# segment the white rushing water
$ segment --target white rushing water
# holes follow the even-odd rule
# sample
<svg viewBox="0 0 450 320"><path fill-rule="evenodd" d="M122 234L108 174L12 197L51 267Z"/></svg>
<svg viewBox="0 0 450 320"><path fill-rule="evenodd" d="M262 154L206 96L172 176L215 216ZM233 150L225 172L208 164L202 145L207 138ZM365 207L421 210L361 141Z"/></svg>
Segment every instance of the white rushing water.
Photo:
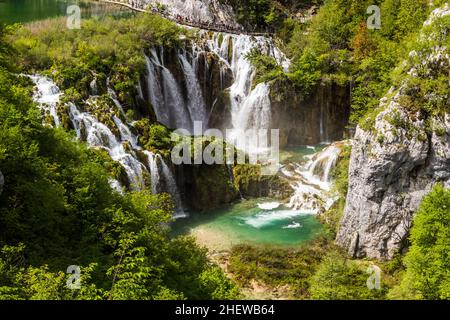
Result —
<svg viewBox="0 0 450 320"><path fill-rule="evenodd" d="M60 100L61 93L58 87L48 78L34 75L35 76L30 76L36 87L36 90L33 96L33 98L39 105L44 114L47 113L53 118L54 124L58 127L60 123L56 108Z"/></svg>
<svg viewBox="0 0 450 320"><path fill-rule="evenodd" d="M190 116L191 121L198 121L205 122L206 118L206 108L200 84L197 75L195 64L196 57L193 58L192 66L190 62L189 62L185 51L183 54L179 54L178 57L181 63L182 69L185 77L188 97L187 102L188 109Z"/></svg>
<svg viewBox="0 0 450 320"><path fill-rule="evenodd" d="M292 185L295 191L289 202L288 206L294 210L300 210L306 213L315 214L323 210L328 210L337 198L331 192L331 187L332 183L330 173L337 163L341 150L337 145L330 145L322 151L310 156L308 161L303 164L295 164L293 169L282 168L283 174L298 181Z"/></svg>
<svg viewBox="0 0 450 320"><path fill-rule="evenodd" d="M308 214L298 210L278 210L276 211L272 211L262 212L254 216L247 217L243 219L246 224L258 229L266 226L271 224L276 221L282 221L291 219Z"/></svg>
<svg viewBox="0 0 450 320"><path fill-rule="evenodd" d="M180 193L177 186L173 174L160 155L155 155L149 151L144 151L148 158L148 168L138 160L137 151L143 151L138 142L138 138L132 131L129 125L125 123L116 115L112 115L112 119L119 134L115 135L110 128L101 122L93 115L87 112L83 112L74 103L68 102L68 113L78 139L85 140L90 147L95 148L101 148L107 151L110 157L122 165L127 175L131 189L138 190L145 188L144 171L149 172L151 179L151 189L154 194L163 192L167 192L171 195L175 205L176 215L175 213L174 218L186 217L188 215L184 211ZM61 125L57 113L57 106L60 102L61 93L58 87L54 84L52 80L42 76L35 75L31 77L36 85L36 91L34 95L35 100L43 111L48 112L54 117L54 121L57 126ZM123 108L118 100L113 90L109 88L108 92L117 108L123 113ZM124 188L117 180L111 179L109 181L112 188L121 193L124 193ZM93 96L87 100L85 104L95 107L97 97ZM164 188L161 187L161 180L164 180Z"/></svg>
<svg viewBox="0 0 450 320"><path fill-rule="evenodd" d="M270 202L268 203L258 203L258 207L263 210L273 210L279 208L281 205L281 203L277 202Z"/></svg>
<svg viewBox="0 0 450 320"><path fill-rule="evenodd" d="M246 56L254 49L261 53L266 54L274 58L287 71L291 62L284 55L275 45L271 39L266 37L254 37L246 35L223 35L216 33L207 43L210 50L216 53L220 60L224 62L223 66L231 69L234 79L229 91L233 131L228 140L239 148L256 153L265 152L267 149L260 145L257 138L252 131L243 138L241 133L251 129L255 131L263 129L267 130L271 128L271 118L270 86L266 83L261 83L253 87L256 71ZM233 48L231 58L229 55L229 48L230 44ZM245 144L249 142L249 146Z"/></svg>
<svg viewBox="0 0 450 320"><path fill-rule="evenodd" d="M263 129L271 129L272 115L270 96L270 86L266 83L261 83L253 87L256 73L247 56L253 49L273 57L286 71L289 67L290 62L276 46L271 38L218 33L211 33L200 31L201 44L192 41L190 47L186 49L180 49L177 55L179 61L171 61L171 69L176 68L183 73L184 81L178 83L174 74L164 63L164 50L152 49L147 59L147 70L148 95L159 121L169 127L174 129L183 128L192 131L194 121L202 121L204 129L208 128L205 100L203 96L202 85L199 80L199 74L205 73L204 79L210 78L208 62L205 63L205 70L198 70L198 60L200 56L206 57L214 54L220 65L220 80L222 89L228 90L231 113L232 132L228 138L228 141L247 151L258 153L267 151L267 147L259 148L258 139L254 132ZM231 72L233 76L232 85L228 88L224 88L224 75ZM247 136L243 137L242 133L251 129Z"/></svg>
<svg viewBox="0 0 450 320"><path fill-rule="evenodd" d="M137 138L131 135L130 131L124 129L124 124L116 118L114 117L119 130L119 131L125 133L119 140L106 125L100 122L94 117L88 113L82 112L72 103L69 103L69 116L76 131L78 139L83 139L83 132L85 132L85 139L89 146L93 147L102 148L107 151L110 156L113 160L118 162L122 165L126 172L129 180L131 189L137 190L142 189L144 185L143 176L143 165L136 159L135 154L126 152L124 147L123 142L129 142L132 146Z"/></svg>
<svg viewBox="0 0 450 320"><path fill-rule="evenodd" d="M164 54L161 47L160 58L155 49L151 49L151 57L146 56L148 91L150 100L155 111L158 121L170 128L177 129L181 128L192 131L193 127L193 121L180 87L171 71L165 66L163 60ZM200 108L200 106L191 106L192 109Z"/></svg>

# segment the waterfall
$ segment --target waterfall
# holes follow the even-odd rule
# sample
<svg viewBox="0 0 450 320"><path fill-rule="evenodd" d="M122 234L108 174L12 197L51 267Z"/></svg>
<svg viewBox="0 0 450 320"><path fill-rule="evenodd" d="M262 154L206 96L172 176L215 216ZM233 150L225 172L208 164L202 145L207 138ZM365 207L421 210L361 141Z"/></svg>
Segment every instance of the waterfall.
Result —
<svg viewBox="0 0 450 320"><path fill-rule="evenodd" d="M266 152L268 148L261 148L258 138L252 133L244 139L237 140L237 138L242 138L242 131L250 130L271 129L271 115L270 86L266 83L261 83L252 89L252 87L256 73L255 69L246 56L252 49L256 49L264 54L272 56L286 71L289 66L290 62L283 54L273 43L271 39L264 37L253 37L246 35L233 35L216 33L213 37L206 42L209 50L215 53L223 63L220 77L222 79L226 67L232 70L234 80L229 90L233 131L228 141L234 144L239 148L243 148L248 141L246 150L252 153L257 153ZM232 47L232 53L230 57L230 44Z"/></svg>
<svg viewBox="0 0 450 320"><path fill-rule="evenodd" d="M118 140L108 127L89 114L80 112L76 106L72 103L69 103L69 115L77 134L78 138L82 139L82 128L86 133L86 141L89 146L101 148L105 149L113 160L119 162L125 170L130 183L130 187L135 190L143 188L145 184L143 178L143 171L142 164L131 154L126 152L122 142L129 141L133 146L133 139L131 133L123 128L118 127L119 131L124 133L123 140ZM116 123L123 125L120 121ZM119 119L114 117L116 121Z"/></svg>
<svg viewBox="0 0 450 320"><path fill-rule="evenodd" d="M53 119L54 123L56 127L60 126L60 120L57 114L57 104L59 103L61 94L59 88L49 79L45 77L36 75L30 77L34 83L37 89L33 96L34 101L35 101L39 104L40 108L44 113L48 112Z"/></svg>
<svg viewBox="0 0 450 320"><path fill-rule="evenodd" d="M121 119L113 115L113 120L120 133L122 142L129 142L134 149L139 150L142 148L138 145L138 137L131 133L131 131L128 126L123 123Z"/></svg>
<svg viewBox="0 0 450 320"><path fill-rule="evenodd" d="M147 69L147 74L148 92L150 101L153 107L158 121L168 126L170 123L170 119L167 110L164 106L164 98L162 92L161 85L159 81L159 78L156 72L156 69L153 63L149 57L145 56Z"/></svg>
<svg viewBox="0 0 450 320"><path fill-rule="evenodd" d="M153 194L158 194L160 178L158 164L157 166L157 161L156 156L152 153L148 151L144 151L144 152L147 156L148 160L148 164L151 175L151 190Z"/></svg>
<svg viewBox="0 0 450 320"><path fill-rule="evenodd" d="M271 105L269 97L270 90L270 86L265 83L260 83L256 87L250 94L243 104L236 117L236 121L235 128L240 129L270 129L271 115Z"/></svg>
<svg viewBox="0 0 450 320"><path fill-rule="evenodd" d="M270 129L271 123L270 85L262 83L252 88L256 72L246 56L252 49L256 49L275 58L278 63L287 69L289 65L289 61L275 45L270 38L216 33L211 34L201 30L200 35L203 42L203 48L192 41L189 50L183 49L178 52L175 67L182 71L185 79L184 88L180 87L171 71L165 66L163 61L164 53L161 48L159 53L154 48L146 58L147 66L148 95L159 121L171 128L183 128L191 130L195 121L207 121L206 105L198 75L198 59L204 53L214 53L220 64L220 87L224 87L224 80L227 69L231 71L234 77L232 85L227 89L229 93L231 109L232 127L237 130L258 129ZM208 64L205 60L205 72L208 72ZM186 91L186 97L181 93Z"/></svg>
<svg viewBox="0 0 450 320"><path fill-rule="evenodd" d="M175 207L175 219L187 217L187 215L184 211L180 193L174 177L170 169L159 154L157 157L160 161L162 168L162 172L166 185L167 190L172 197Z"/></svg>
<svg viewBox="0 0 450 320"><path fill-rule="evenodd" d="M123 108L123 107L119 101L115 92L109 85L109 77L107 80L107 89L109 97L110 97L114 104L118 109L125 118L126 116L125 112Z"/></svg>
<svg viewBox="0 0 450 320"><path fill-rule="evenodd" d="M170 169L159 154L156 155L148 151L143 151L147 155L148 161L148 165L150 170L151 176L151 189L153 194L157 194L162 192L161 187L161 181L164 181L166 192L170 194L173 202L174 202L175 215L174 216L175 219L183 218L187 217L187 213L185 213L180 193L174 177Z"/></svg>
<svg viewBox="0 0 450 320"><path fill-rule="evenodd" d="M152 193L157 194L161 192L161 181L164 180L164 185L168 192L171 196L175 206L175 213L174 218L186 217L183 206L182 199L173 174L160 155L156 155L148 151L142 151L147 155L149 171L138 159L137 153L142 150L138 142L138 137L134 135L128 124L124 123L119 117L112 115L112 119L119 134L116 136L109 127L99 121L92 115L86 112L81 111L74 103L68 102L68 113L78 139L85 140L88 145L93 148L101 148L107 151L111 158L121 164L125 171L129 180L131 189L136 190L140 190L145 187L144 172L148 170L151 177L151 187ZM55 109L60 101L61 94L59 89L50 79L39 76L32 76L33 81L36 83L37 92L35 93L34 98L42 110L51 112L55 119L55 124L59 125L60 122ZM123 188L117 180L113 179L108 179L111 187L121 193L123 193ZM113 90L109 88L109 94L117 107L121 106ZM85 104L92 104L95 109L96 97L91 97ZM128 144L128 148L124 148L124 144Z"/></svg>
<svg viewBox="0 0 450 320"><path fill-rule="evenodd" d="M169 69L163 65L162 58L160 62L155 50L151 50L152 58L146 56L148 79L149 98L154 108L158 121L171 128L182 128L192 131L193 125L192 127L193 122L187 109L185 104L185 100L182 94L178 84ZM156 68L160 70L160 76L162 80L161 82ZM160 56L164 56L162 52Z"/></svg>
<svg viewBox="0 0 450 320"><path fill-rule="evenodd" d="M331 145L318 154L314 157L312 162L310 165L309 170L310 174L314 176L318 176L321 181L329 183L330 181L330 175L332 168L336 165L339 155L341 151L337 146Z"/></svg>
<svg viewBox="0 0 450 320"><path fill-rule="evenodd" d="M177 54L179 59L185 76L186 83L188 96L188 108L190 115L191 121L200 121L204 123L206 118L206 111L205 104L200 84L195 71L195 66L189 63L186 57L186 53L182 54ZM203 125L206 126L206 124Z"/></svg>
<svg viewBox="0 0 450 320"><path fill-rule="evenodd" d="M331 189L331 179L330 175L338 160L341 150L340 146L336 145L331 145L320 152L308 157L308 161L303 164L296 164L293 171L285 168L283 172L287 177L298 180L293 186L295 191L289 202L288 206L296 210L300 210L306 213L317 213L324 209L328 210L335 201L335 197L330 193Z"/></svg>

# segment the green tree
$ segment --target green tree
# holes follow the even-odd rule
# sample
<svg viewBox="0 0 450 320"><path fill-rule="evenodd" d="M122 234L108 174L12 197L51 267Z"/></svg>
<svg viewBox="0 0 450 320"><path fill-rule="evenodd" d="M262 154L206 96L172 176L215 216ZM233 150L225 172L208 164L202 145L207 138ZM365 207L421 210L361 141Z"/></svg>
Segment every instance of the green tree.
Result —
<svg viewBox="0 0 450 320"><path fill-rule="evenodd" d="M446 189L439 183L428 196L425 197L414 219L410 237L411 246L404 259L406 267L406 272L400 286L395 288L391 293L391 297L398 298L445 299L450 299L449 283L450 275L450 189Z"/></svg>
<svg viewBox="0 0 450 320"><path fill-rule="evenodd" d="M380 290L376 289L372 290L367 287L367 281L369 274L365 272L367 268L360 266L355 262L347 259L336 252L332 252L325 257L319 266L311 281L311 298L319 300L350 300L373 299L380 299L384 297L385 292L384 288Z"/></svg>

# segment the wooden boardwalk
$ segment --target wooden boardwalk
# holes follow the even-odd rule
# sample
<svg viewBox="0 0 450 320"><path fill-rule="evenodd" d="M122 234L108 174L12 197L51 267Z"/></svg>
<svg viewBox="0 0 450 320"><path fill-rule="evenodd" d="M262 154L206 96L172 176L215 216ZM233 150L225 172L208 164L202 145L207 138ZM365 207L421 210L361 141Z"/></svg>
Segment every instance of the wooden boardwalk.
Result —
<svg viewBox="0 0 450 320"><path fill-rule="evenodd" d="M249 32L243 29L233 28L228 28L227 26L210 24L191 21L184 19L178 19L170 15L157 11L153 11L147 10L133 6L128 3L119 1L105 0L98 0L102 2L119 5L126 7L134 11L153 14L157 14L180 25L195 28L216 32L228 33L237 35L262 36L271 37L275 34L268 32Z"/></svg>

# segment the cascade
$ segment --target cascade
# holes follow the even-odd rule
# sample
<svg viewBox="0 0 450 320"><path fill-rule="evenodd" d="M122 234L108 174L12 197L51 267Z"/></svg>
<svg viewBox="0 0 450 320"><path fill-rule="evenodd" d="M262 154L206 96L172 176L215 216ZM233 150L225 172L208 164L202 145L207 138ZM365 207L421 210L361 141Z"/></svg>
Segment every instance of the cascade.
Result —
<svg viewBox="0 0 450 320"><path fill-rule="evenodd" d="M167 191L172 197L175 207L175 213L174 217L175 219L187 217L187 213L185 213L182 202L181 197L175 178L172 173L170 169L164 161L161 155L156 155L156 159L161 163L162 175L166 185Z"/></svg>
<svg viewBox="0 0 450 320"><path fill-rule="evenodd" d="M59 104L61 94L59 88L49 79L45 77L36 75L30 76L36 87L36 91L33 96L33 98L39 105L41 109L45 113L49 113L53 120L56 127L60 126L60 121L56 109L58 102Z"/></svg>
<svg viewBox="0 0 450 320"><path fill-rule="evenodd" d="M332 169L336 164L341 150L336 145L331 145L320 153L315 157L314 156L309 168L309 173L314 176L318 176L321 181L328 183L330 182L330 173Z"/></svg>
<svg viewBox="0 0 450 320"><path fill-rule="evenodd" d="M232 123L234 131L231 135L229 142L236 144L238 148L244 147L245 141L241 144L235 139L241 136L241 130L257 129L271 129L271 115L270 86L266 83L260 83L254 89L252 86L256 73L255 69L248 60L246 56L252 49L256 49L261 52L272 56L286 71L289 67L290 61L286 58L280 50L276 48L271 39L264 37L253 37L246 35L223 35L216 33L212 38L206 42L209 50L215 53L224 62L222 68L230 68L234 77L233 83L229 89ZM248 136L245 140L250 140L249 151L258 153L266 151L258 147L257 137ZM229 52L230 44L232 47L232 57L229 56Z"/></svg>
<svg viewBox="0 0 450 320"><path fill-rule="evenodd" d="M161 155L152 153L148 151L144 151L148 159L148 165L150 170L151 178L151 189L153 194L157 194L161 192L165 191L170 194L174 203L175 215L173 216L175 219L184 218L188 216L184 209L183 203L181 197L175 178L172 172L165 162ZM161 181L164 181L165 189L167 190L161 190Z"/></svg>
<svg viewBox="0 0 450 320"><path fill-rule="evenodd" d="M113 114L112 119L121 137L118 137L104 124L99 121L92 115L86 112L82 112L74 103L68 102L68 113L78 139L82 139L86 141L89 146L95 148L101 148L107 151L111 158L121 164L125 171L129 180L131 189L138 190L144 188L145 184L144 179L144 172L148 169L138 160L136 152L143 149L139 146L137 136L133 134L129 126L118 117ZM175 205L176 215L175 213L174 218L186 217L179 191L174 177L170 169L165 163L160 155L156 155L147 151L142 151L147 155L149 171L151 178L151 189L154 194L161 192L161 178L164 180L167 191L171 195ZM60 100L61 93L59 89L50 79L40 76L31 76L37 88L34 98L39 104L41 109L49 112L54 116L56 125L60 125L60 121L57 115L56 107ZM123 188L117 180L111 179L109 180L111 187L123 194ZM108 91L116 106L123 111L123 109L113 90L108 87ZM95 104L96 100L94 96L85 102L88 104ZM123 144L128 144L131 148L125 148ZM159 162L161 169L158 167Z"/></svg>
<svg viewBox="0 0 450 320"><path fill-rule="evenodd" d="M119 131L124 133L123 140L119 140L111 131L108 127L89 114L88 113L80 112L76 106L72 103L69 103L69 115L78 137L80 140L82 137L82 131L84 131L86 136L86 141L90 147L97 147L105 149L114 161L118 161L122 165L126 172L132 189L140 189L144 186L143 173L143 166L135 157L135 155L126 152L122 142L129 142L133 145L133 139L130 131L124 129L121 121L117 121ZM120 119L114 117L116 121Z"/></svg>
<svg viewBox="0 0 450 320"><path fill-rule="evenodd" d="M294 193L290 200L288 206L296 210L301 210L306 213L310 213L314 214L319 212L324 209L329 209L335 200L335 196L330 194L331 188L331 179L330 174L332 170L336 165L341 151L340 147L336 145L330 145L322 151L307 157L306 164L294 164L294 170L290 170L283 168L282 172L287 176L298 181L292 186L294 189Z"/></svg>
<svg viewBox="0 0 450 320"><path fill-rule="evenodd" d="M138 140L137 136L133 135L128 126L123 123L121 119L113 115L113 120L119 130L121 137L122 142L129 142L133 148L133 149L137 150L141 150L141 148L138 144Z"/></svg>
<svg viewBox="0 0 450 320"><path fill-rule="evenodd" d="M172 128L180 128L191 129L194 121L205 121L207 117L206 106L202 91L202 86L198 78L198 60L202 53L214 53L220 64L220 86L224 89L224 80L227 69L231 70L234 77L232 85L228 88L230 99L232 123L234 129L238 130L257 129L269 129L271 121L270 92L270 85L262 83L252 88L255 76L255 69L246 57L249 52L255 48L264 53L273 56L280 65L287 69L290 62L269 38L215 33L211 36L208 32L200 31L200 36L203 42L203 46L199 46L192 40L190 51L182 50L178 51L178 67L184 73L186 87L182 90L171 71L165 66L163 61L164 53L161 48L159 56L155 49L150 50L150 55L146 57L147 65L148 95L159 121ZM206 62L204 73L208 72L208 67ZM183 98L182 91L187 93L187 97ZM232 45L232 53L229 52Z"/></svg>
<svg viewBox="0 0 450 320"><path fill-rule="evenodd" d="M149 97L157 116L158 121L171 128L177 129L180 128L186 129L192 131L192 122L189 111L186 107L186 103L178 84L169 69L163 65L163 58L159 59L154 48L151 51L151 57L146 56L148 91L149 89ZM164 52L161 52L161 57L163 57ZM157 71L160 71L160 78Z"/></svg>
<svg viewBox="0 0 450 320"><path fill-rule="evenodd" d="M119 110L124 117L126 117L125 111L124 111L123 107L119 101L115 92L109 85L109 77L107 80L107 91L109 96L112 100L115 105Z"/></svg>
<svg viewBox="0 0 450 320"><path fill-rule="evenodd" d="M206 111L205 104L200 84L198 80L197 75L195 69L195 61L192 66L188 61L186 56L186 52L178 54L179 59L183 70L186 82L188 97L188 102L187 102L191 120L194 121L200 121L204 123L206 118ZM197 59L193 59L194 61Z"/></svg>
<svg viewBox="0 0 450 320"><path fill-rule="evenodd" d="M169 115L166 108L164 108L164 98L162 92L161 84L160 84L158 75L157 75L155 66L149 57L145 56L147 69L147 76L148 92L150 101L154 109L157 119L162 123L168 125L170 124L170 120Z"/></svg>
<svg viewBox="0 0 450 320"><path fill-rule="evenodd" d="M148 165L150 170L151 176L151 190L153 194L155 194L159 193L159 185L160 179L159 170L156 157L153 153L148 151L144 151L144 152L147 156L148 160Z"/></svg>

